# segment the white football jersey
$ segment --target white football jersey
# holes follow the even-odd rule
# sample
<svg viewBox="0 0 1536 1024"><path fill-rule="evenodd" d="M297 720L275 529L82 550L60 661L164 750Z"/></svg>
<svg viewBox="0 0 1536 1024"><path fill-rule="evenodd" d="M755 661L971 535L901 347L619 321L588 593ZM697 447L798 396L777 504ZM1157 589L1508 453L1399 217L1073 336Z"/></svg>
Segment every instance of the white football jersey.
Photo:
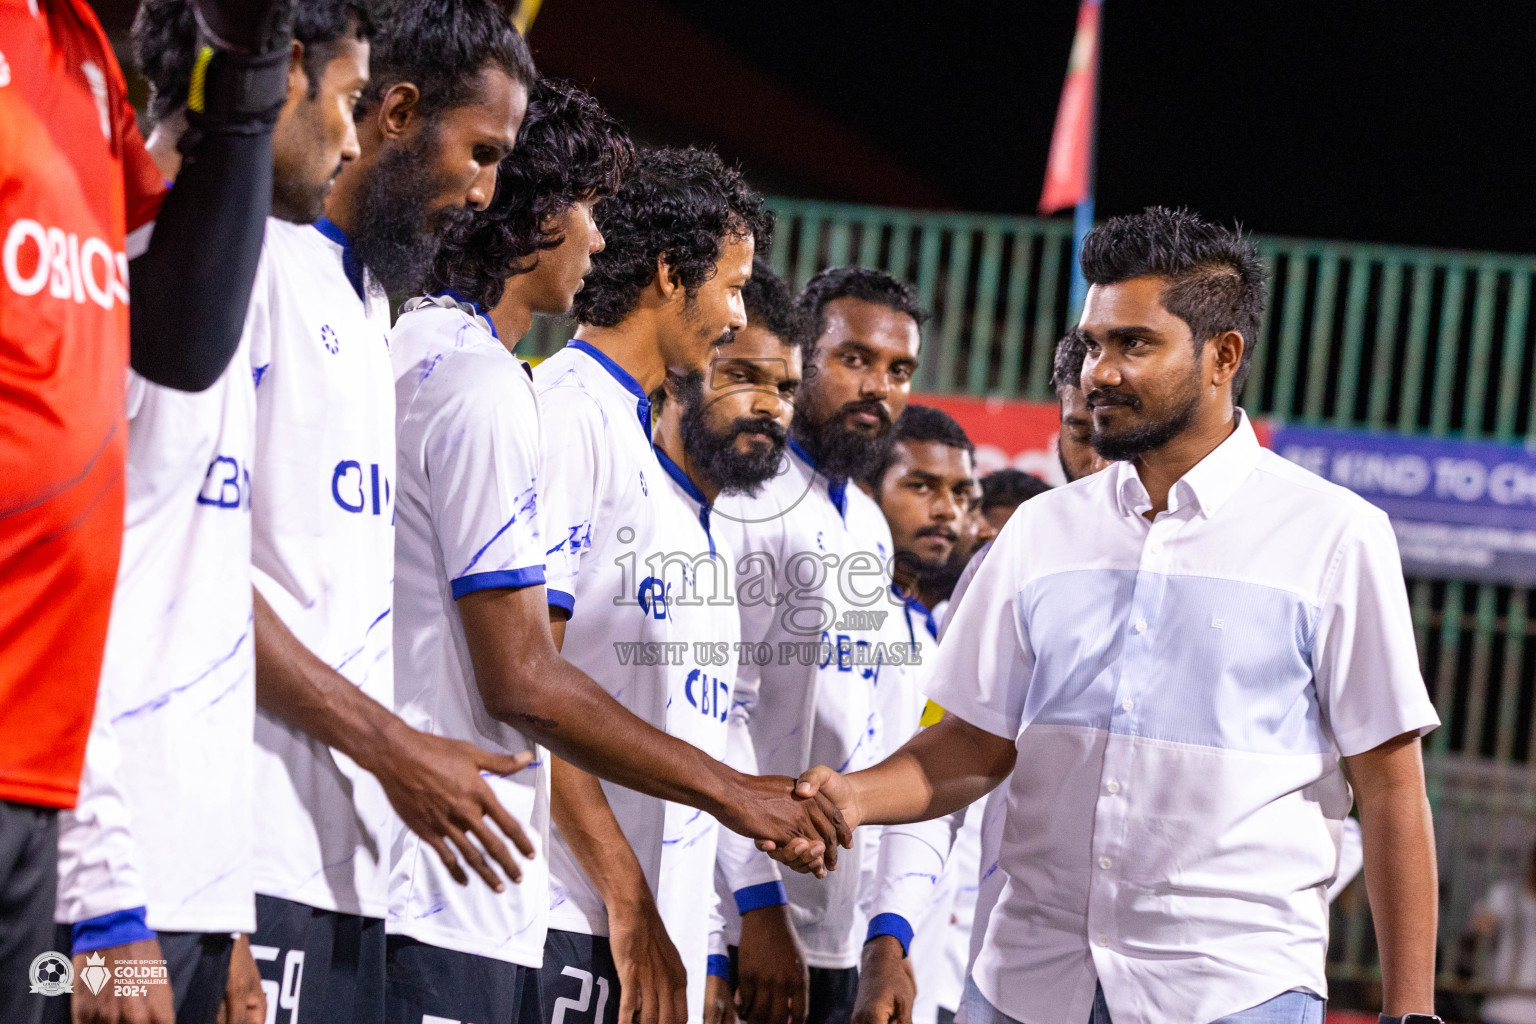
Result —
<svg viewBox="0 0 1536 1024"><path fill-rule="evenodd" d="M539 365L534 373L543 417L547 486L541 493L550 604L569 609L563 653L638 717L718 757L724 753L726 721L734 683L737 625L727 598L731 592L730 561L697 492L677 468L665 469L650 441L650 404L636 380L599 350L578 339ZM604 782L604 792L643 869L690 973L690 1015L702 1015L702 983L717 827L712 817ZM608 923L602 902L557 830L552 828L550 928L606 936Z"/></svg>
<svg viewBox="0 0 1536 1024"><path fill-rule="evenodd" d="M534 763L511 777L487 776L488 785L538 848L536 858L522 863L523 880L498 894L475 878L465 887L452 880L434 851L400 823L395 824L387 930L443 948L533 967L541 966L549 905L546 847L549 819L549 789L546 754L522 733L488 714L478 688L455 600L477 590L541 585L545 579L538 490L542 483L539 411L528 368L496 339L493 327L468 304L441 297L412 302L393 328L390 345L396 376L398 471L394 634L398 662L397 711L412 728L472 743L488 751L510 754L534 751Z"/></svg>
<svg viewBox="0 0 1536 1024"><path fill-rule="evenodd" d="M68 924L144 905L149 926L160 931L248 932L254 929L252 766L251 739L255 712L251 580L251 466L255 426L255 395L248 354L251 330L261 322L272 280L265 255L258 267L244 335L232 361L215 385L197 394L161 387L130 373L125 529L99 691L77 808L61 813L57 920Z"/></svg>
<svg viewBox="0 0 1536 1024"><path fill-rule="evenodd" d="M755 646L739 670L737 703L747 722L761 773L797 776L810 765L823 764L845 773L875 764L915 732L920 702L905 664L912 654L899 599L892 594L889 564L893 551L889 529L876 503L855 486L830 480L815 469L804 450L792 441L781 471L757 497L729 496L716 503L717 533L726 534L737 555L737 592L744 642ZM856 966L866 935L880 829L865 827L856 831L854 849L840 853L838 868L824 880L785 871L783 879L795 925L811 966L838 970ZM767 857L752 850L750 840L723 835L721 865Z"/></svg>
<svg viewBox="0 0 1536 1024"><path fill-rule="evenodd" d="M266 297L265 327L251 336L251 361L256 383L257 441L252 473L252 562L256 587L300 642L379 703L393 707L392 621L394 540L394 378L388 350L388 300L381 288L358 269L344 235L327 220L311 226L272 223L265 240L273 285ZM386 910L390 808L378 781L345 756L262 711L256 722L257 892L327 910L383 918Z"/></svg>
<svg viewBox="0 0 1536 1024"><path fill-rule="evenodd" d="M669 666L669 695L665 731L696 746L717 760L725 757L726 725L733 697L740 634L739 615L730 600L734 560L724 541L711 530L711 510L700 490L664 451L656 452L666 478L665 484L685 517L658 532L687 547L656 546L652 556L662 567L652 591L663 595L674 629L674 639L688 644L686 656ZM689 1019L696 1024L703 1019L705 977L711 937L718 932L718 901L713 882L719 826L714 817L688 805L666 802L659 878L655 887L658 908L687 971ZM688 562L668 557L675 550L687 552ZM678 515L661 506L663 519ZM711 558L707 565L699 559L706 551Z"/></svg>

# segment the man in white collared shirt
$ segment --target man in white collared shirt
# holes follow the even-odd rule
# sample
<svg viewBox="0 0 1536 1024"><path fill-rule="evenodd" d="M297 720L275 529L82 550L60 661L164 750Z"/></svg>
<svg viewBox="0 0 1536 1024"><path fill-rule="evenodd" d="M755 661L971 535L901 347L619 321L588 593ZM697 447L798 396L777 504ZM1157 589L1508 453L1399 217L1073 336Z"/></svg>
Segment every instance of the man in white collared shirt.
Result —
<svg viewBox="0 0 1536 1024"><path fill-rule="evenodd" d="M1337 870L1344 818L1359 799L1367 875L1382 964L1384 1010L1412 1022L1432 1013L1436 914L1435 860L1418 737L1439 723L1420 676L1403 578L1391 527L1380 510L1260 448L1246 414L1236 407L1263 309L1263 270L1249 242L1188 212L1153 209L1100 226L1084 244L1083 267L1091 286L1079 328L1088 349L1082 379L1093 418L1093 447L1116 466L1027 503L1006 526L959 607L934 669L930 696L949 713L880 765L842 779L823 767L806 774L800 792L829 791L851 824L908 821L951 812L1008 779L1009 799L1000 860L1006 880L967 990L969 1024L1321 1021L1325 994L1326 890Z"/></svg>

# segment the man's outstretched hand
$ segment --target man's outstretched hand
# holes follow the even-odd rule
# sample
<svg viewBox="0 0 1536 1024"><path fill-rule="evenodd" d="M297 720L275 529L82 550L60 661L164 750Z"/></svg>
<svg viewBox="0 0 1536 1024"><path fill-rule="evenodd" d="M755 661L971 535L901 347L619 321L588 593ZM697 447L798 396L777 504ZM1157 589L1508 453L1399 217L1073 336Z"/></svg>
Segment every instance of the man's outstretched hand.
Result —
<svg viewBox="0 0 1536 1024"><path fill-rule="evenodd" d="M803 773L794 785L794 799L803 802L824 802L834 808L838 820L846 829L849 839L841 845L851 848L851 836L862 820L856 798L855 788L846 777L825 766L817 766ZM786 842L758 838L757 847L772 857L797 871L823 877L825 873L821 868L821 855L814 843L800 837L795 837ZM831 862L835 867L835 850Z"/></svg>
<svg viewBox="0 0 1536 1024"><path fill-rule="evenodd" d="M822 877L836 868L838 847L852 848L852 832L834 802L826 796L814 794L804 797L795 794L795 781L786 776L756 776L740 775L741 792L721 811L718 820L737 833L755 839L762 850L792 850L796 870Z"/></svg>

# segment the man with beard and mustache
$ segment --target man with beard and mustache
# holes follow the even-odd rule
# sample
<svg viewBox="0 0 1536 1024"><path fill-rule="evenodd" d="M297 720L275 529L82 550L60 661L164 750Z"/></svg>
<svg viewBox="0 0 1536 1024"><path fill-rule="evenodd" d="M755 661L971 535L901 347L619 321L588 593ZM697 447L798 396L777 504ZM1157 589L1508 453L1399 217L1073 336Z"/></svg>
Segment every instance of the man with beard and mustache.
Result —
<svg viewBox="0 0 1536 1024"><path fill-rule="evenodd" d="M1264 313L1264 269L1250 240L1188 212L1154 208L1097 226L1084 240L1081 263L1090 286L1079 326L1087 345L1082 380L1093 419L1093 445L1112 467L1028 502L1005 528L958 609L932 676L945 716L876 769L846 778L822 767L805 774L799 792L832 792L850 822L910 821L949 813L1009 779L1000 866L1006 878L966 991L969 1024L1032 1020L1109 1022L1323 1020L1328 933L1326 890L1338 869L1344 818L1358 800L1368 889L1382 963L1384 1022L1433 1022L1437 884L1419 737L1439 723L1422 681L1397 545L1387 516L1355 495L1263 449L1237 403Z"/></svg>
<svg viewBox="0 0 1536 1024"><path fill-rule="evenodd" d="M1091 443L1092 425L1081 379L1083 362L1086 354L1086 338L1075 328L1059 341L1056 349L1051 382L1058 398L1060 413L1060 429L1058 437L1058 458L1065 482L1070 483L1102 470L1109 462L1095 451Z"/></svg>
<svg viewBox="0 0 1536 1024"><path fill-rule="evenodd" d="M126 529L79 806L60 817L58 904L61 949L102 956L109 971L119 960L166 960L170 985L145 985L142 995L121 994L130 986L75 987L68 999L48 1001L46 1018L210 1022L219 1014L243 1024L251 1002L261 1014L261 983L245 935L254 930L252 736L256 711L251 647L250 504L248 469L255 444L256 399L249 355L252 326L280 313L290 286L269 247L259 262L242 340L229 367L209 389L193 394L130 375ZM364 8L350 0L302 0L294 6L287 95L272 135L270 238L312 229L338 168L358 155L351 103L366 81L372 22ZM148 0L132 26L136 57L151 86L149 151L165 180L178 178L198 32L197 17L189 0Z"/></svg>
<svg viewBox="0 0 1536 1024"><path fill-rule="evenodd" d="M936 639L937 626L932 608L949 594L940 590L945 570L960 543L976 503L977 483L974 464L974 447L959 424L941 409L910 404L896 422L887 459L866 479L891 531L895 551L893 581L909 612L932 639Z"/></svg>
<svg viewBox="0 0 1536 1024"><path fill-rule="evenodd" d="M760 771L793 772L797 763L833 763L850 769L875 763L915 730L920 707L904 665L892 663L895 652L908 650L909 639L890 591L891 534L877 504L854 483L887 458L893 424L905 409L918 356L921 326L927 319L910 286L880 271L855 267L824 270L809 281L798 300L814 324L805 352L805 372L782 469L758 496L721 499L715 517L739 558L738 594L743 641L772 652L767 664L739 665L741 684L761 698L744 709ZM868 836L844 857L844 868L823 883L798 875L753 887L734 901L743 913L784 892L810 968L807 1020L813 1024L848 1021L855 996L860 949L867 939L893 928L905 947L905 923L867 919L861 875L872 875L873 844ZM722 860L752 864L771 881L775 867L731 837L722 837Z"/></svg>
<svg viewBox="0 0 1536 1024"><path fill-rule="evenodd" d="M442 225L490 203L498 161L511 151L535 74L524 43L493 0L446 0L440 4L396 4L371 45L371 74L354 108L359 155L343 167L316 225L269 224L266 257L284 293L248 325L257 417L256 445L249 468L252 547L256 673L256 931L252 939L267 983L279 986L281 1010L329 1021L380 1022L384 1017L385 934L391 810L441 855L453 879L467 884L466 863L494 888L504 884L488 859L515 878L517 866L486 818L514 836L518 831L481 775L518 771L524 761L417 731L393 714L393 627L395 428L387 288L418 288Z"/></svg>
<svg viewBox="0 0 1536 1024"><path fill-rule="evenodd" d="M939 635L940 601L947 600L955 549L985 521L977 514L974 447L959 424L941 409L910 404L896 422L892 447L884 463L867 480L890 527L895 548L893 592L903 601L902 624L919 656L909 668L916 691L925 690L923 673L933 662ZM958 994L947 991L942 972L956 889L965 858L944 859L949 847L948 822L938 821L887 829L881 836L881 853L876 872L873 909L888 921L902 920L910 926L910 959L895 932L870 937L863 951L854 1021L914 1018L933 1024L939 1003L951 1008L958 1006Z"/></svg>
<svg viewBox="0 0 1536 1024"><path fill-rule="evenodd" d="M652 397L669 377L684 379L707 368L718 345L728 351L735 333L747 324L742 292L752 274L754 250L769 244L772 222L758 195L713 153L692 148L644 150L616 194L597 205L597 225L606 241L574 302L577 337L536 368L544 474L538 492L550 626L564 656L642 720L715 756L724 752L732 664L713 653L731 609L708 530L679 504L652 438ZM789 793L784 776L760 780L731 772L694 752L700 793L680 790L665 800L598 779L556 756L551 759L550 915L541 980L546 1013L593 1009L604 1024L633 1017L673 1024L702 1018L704 916L712 900L714 818L746 831L742 816ZM798 831L782 826L778 840L801 835L834 867L839 833L819 804L805 804Z"/></svg>
<svg viewBox="0 0 1536 1024"><path fill-rule="evenodd" d="M787 285L759 257L742 295L748 321L729 346L721 347L708 370L669 378L653 438L673 496L702 528L689 551L709 550L713 594L733 594L736 560L714 523L713 506L722 494L755 495L777 472L783 455L802 368L802 346L810 328ZM719 902L729 915L711 912L716 904L697 878L678 872L663 875L659 899L669 932L684 954L691 987L702 987L705 1024L721 1021L731 1003L742 1020L803 1020L807 971L781 898L741 914L732 910L734 894L777 878L752 875L750 865L716 860L716 844L708 837L699 841L698 866L714 868ZM730 664L716 668L716 717L726 716L726 762L743 771L756 772L756 761L741 709L756 699L737 683L739 616L732 602L722 602L712 624L711 642L730 642ZM668 809L668 842L684 841L690 824L682 807Z"/></svg>

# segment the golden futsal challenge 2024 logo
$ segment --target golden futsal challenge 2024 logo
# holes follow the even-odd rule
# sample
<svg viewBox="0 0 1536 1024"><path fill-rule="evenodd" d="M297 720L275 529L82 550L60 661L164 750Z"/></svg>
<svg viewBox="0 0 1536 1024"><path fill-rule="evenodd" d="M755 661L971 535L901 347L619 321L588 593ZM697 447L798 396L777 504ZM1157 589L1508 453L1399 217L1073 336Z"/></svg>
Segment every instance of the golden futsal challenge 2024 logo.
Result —
<svg viewBox="0 0 1536 1024"><path fill-rule="evenodd" d="M100 952L88 953L78 979L96 996L110 983L114 986L113 995L119 997L148 995L148 986L169 984L166 962L162 959L118 960L109 968ZM45 996L56 996L73 993L74 968L70 959L57 951L47 951L35 958L29 971L30 992Z"/></svg>

